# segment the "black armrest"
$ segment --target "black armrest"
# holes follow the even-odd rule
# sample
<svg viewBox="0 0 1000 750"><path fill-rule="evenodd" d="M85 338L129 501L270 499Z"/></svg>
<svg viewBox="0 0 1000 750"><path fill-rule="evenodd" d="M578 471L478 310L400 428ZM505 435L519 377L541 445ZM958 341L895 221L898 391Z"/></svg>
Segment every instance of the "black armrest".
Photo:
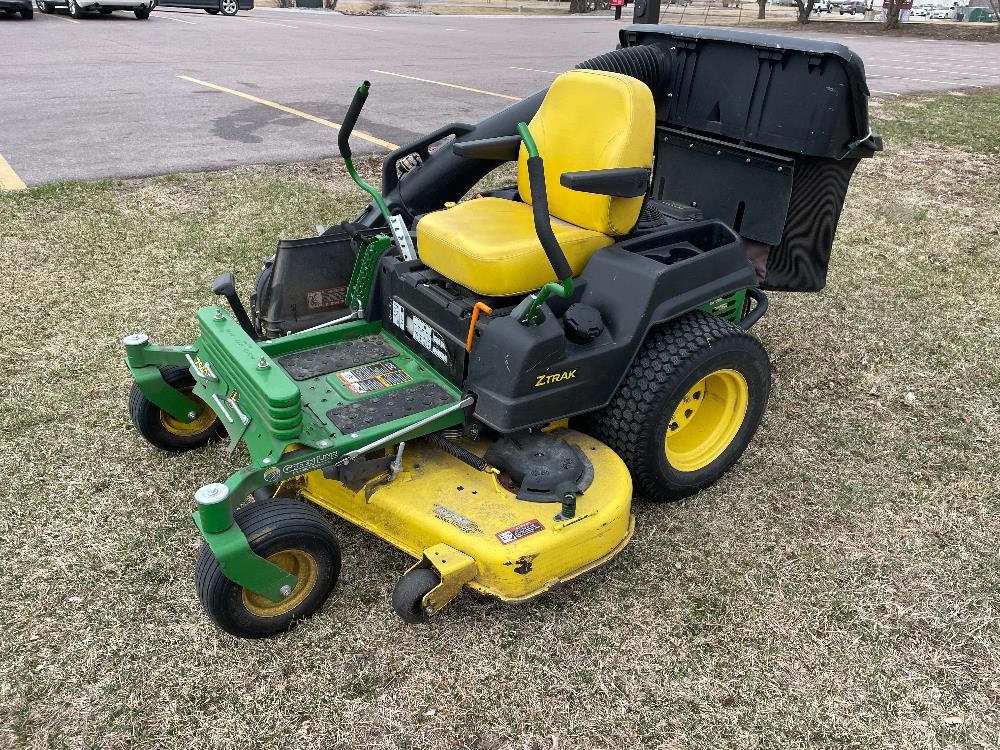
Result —
<svg viewBox="0 0 1000 750"><path fill-rule="evenodd" d="M650 170L643 168L619 168L613 169L572 172L563 173L560 177L560 184L564 187L577 191L617 197L631 198L641 196L646 193L650 177Z"/></svg>
<svg viewBox="0 0 1000 750"><path fill-rule="evenodd" d="M501 161L513 161L518 158L521 139L520 135L511 135L492 138L454 143L452 147L454 153L460 157Z"/></svg>

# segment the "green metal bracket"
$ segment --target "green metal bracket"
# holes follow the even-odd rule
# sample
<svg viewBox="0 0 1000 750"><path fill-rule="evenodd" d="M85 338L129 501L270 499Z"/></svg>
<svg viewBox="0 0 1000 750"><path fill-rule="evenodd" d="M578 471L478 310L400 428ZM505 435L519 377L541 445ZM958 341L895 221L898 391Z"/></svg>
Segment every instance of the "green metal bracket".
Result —
<svg viewBox="0 0 1000 750"><path fill-rule="evenodd" d="M159 368L160 365L188 366L188 359L193 357L197 352L196 347L165 347L151 346L145 334L133 334L123 339L126 363L143 395L152 403L177 420L186 423L192 422L201 412L204 407L166 383Z"/></svg>
<svg viewBox="0 0 1000 750"><path fill-rule="evenodd" d="M348 305L353 309L359 309L363 310L367 308L378 261L382 254L392 243L392 239L384 235L378 235L366 241L360 248L352 272L347 291L347 297Z"/></svg>
<svg viewBox="0 0 1000 750"><path fill-rule="evenodd" d="M194 521L226 577L235 583L276 603L282 601L294 590L297 580L295 576L253 552L245 535L233 519L231 496L226 485L210 484L199 489L195 496L198 508L193 515Z"/></svg>
<svg viewBox="0 0 1000 750"><path fill-rule="evenodd" d="M699 309L706 312L734 323L738 323L744 315L747 295L746 290L740 290L712 300L700 306Z"/></svg>

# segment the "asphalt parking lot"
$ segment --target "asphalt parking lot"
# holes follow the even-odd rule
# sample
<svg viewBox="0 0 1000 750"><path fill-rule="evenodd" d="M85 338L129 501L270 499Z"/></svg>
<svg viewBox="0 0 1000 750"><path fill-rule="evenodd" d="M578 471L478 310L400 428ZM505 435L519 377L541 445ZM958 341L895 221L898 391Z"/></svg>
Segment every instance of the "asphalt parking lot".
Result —
<svg viewBox="0 0 1000 750"><path fill-rule="evenodd" d="M35 14L35 21L0 20L0 47L16 64L0 68L0 189L43 184L55 180L126 177L328 157L336 153L336 129L360 80L370 79L374 87L360 124L356 150L384 150L450 121L474 121L548 84L554 75L584 59L614 48L621 23L608 18L470 17L451 16L365 17L262 9L230 18L174 9L156 11L147 22L125 13L74 20L63 14ZM874 96L916 91L1000 86L1000 45L926 40L821 34L817 38L845 43L865 60Z"/></svg>

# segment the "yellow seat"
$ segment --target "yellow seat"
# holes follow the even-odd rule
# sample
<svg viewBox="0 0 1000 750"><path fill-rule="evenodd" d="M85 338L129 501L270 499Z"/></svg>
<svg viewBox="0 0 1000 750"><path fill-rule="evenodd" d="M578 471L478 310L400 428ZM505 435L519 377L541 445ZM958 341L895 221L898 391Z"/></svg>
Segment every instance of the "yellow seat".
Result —
<svg viewBox="0 0 1000 750"><path fill-rule="evenodd" d="M418 224L418 247L422 262L450 279L480 294L495 296L513 295L533 291L554 278L554 274L535 232L531 205L519 202L489 197L461 203L450 209L425 216ZM613 239L607 235L573 225L553 217L551 223L554 233L568 260L575 276L580 273L594 252L613 243ZM432 226L424 225L430 219Z"/></svg>
<svg viewBox="0 0 1000 750"><path fill-rule="evenodd" d="M622 74L591 70L575 70L557 76L528 127L544 160L551 225L575 275L580 274L593 254L634 228L644 197L624 198L574 191L560 185L561 173L633 167L652 168L655 108L651 92L641 81ZM429 213L417 223L417 249L422 262L437 272L476 293L488 296L509 296L533 291L556 278L534 230L527 167L527 150L522 143L518 163L518 187L523 203L496 198L471 200L445 210Z"/></svg>

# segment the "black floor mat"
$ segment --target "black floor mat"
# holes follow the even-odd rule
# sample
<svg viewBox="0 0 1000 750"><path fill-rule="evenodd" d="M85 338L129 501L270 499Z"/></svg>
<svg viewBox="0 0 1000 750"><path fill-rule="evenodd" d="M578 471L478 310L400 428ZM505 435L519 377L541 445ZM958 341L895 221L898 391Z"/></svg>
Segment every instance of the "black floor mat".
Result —
<svg viewBox="0 0 1000 750"><path fill-rule="evenodd" d="M352 433L418 413L452 401L451 395L437 383L429 382L421 382L412 386L336 408L327 412L327 416L338 429L345 433Z"/></svg>
<svg viewBox="0 0 1000 750"><path fill-rule="evenodd" d="M396 356L398 352L394 349L378 335L371 335L318 348L279 357L275 360L295 381L300 381L361 365Z"/></svg>

